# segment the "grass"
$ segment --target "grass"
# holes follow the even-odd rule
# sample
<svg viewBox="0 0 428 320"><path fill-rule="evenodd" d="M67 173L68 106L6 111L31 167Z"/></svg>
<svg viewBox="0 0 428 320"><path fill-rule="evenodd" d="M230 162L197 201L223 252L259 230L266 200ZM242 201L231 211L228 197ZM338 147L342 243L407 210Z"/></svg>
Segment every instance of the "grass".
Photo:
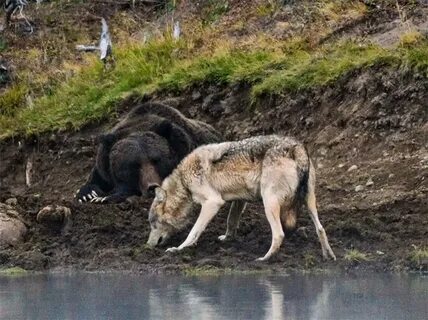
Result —
<svg viewBox="0 0 428 320"><path fill-rule="evenodd" d="M29 135L54 130L77 129L90 122L99 121L114 112L114 104L127 93L140 86L151 83L168 69L173 63L180 51L180 43L176 43L169 39L164 40L151 42L144 46L129 46L115 51L116 59L116 66L110 71L104 69L103 65L95 57L89 61L85 69L81 72L53 90L52 94L48 94L34 101L34 106L23 108L12 118L0 114L0 136L11 136L17 133L25 135ZM13 103L0 107L5 110L14 109L15 100L9 98Z"/></svg>
<svg viewBox="0 0 428 320"><path fill-rule="evenodd" d="M409 257L410 261L417 265L417 266L421 266L423 263L427 263L428 261L428 247L417 247L415 246L413 250L410 254Z"/></svg>
<svg viewBox="0 0 428 320"><path fill-rule="evenodd" d="M379 63L389 63L396 60L394 53L373 45L364 46L351 42L346 42L334 47L325 49L320 51L313 55L305 54L290 56L288 62L287 67L274 73L255 86L252 91L253 96L259 96L266 93L273 94L280 94L289 91L295 91L312 87L325 85L336 80L348 72L364 66L370 66Z"/></svg>
<svg viewBox="0 0 428 320"><path fill-rule="evenodd" d="M400 36L400 39L399 44L403 47L412 47L416 44L422 41L423 41L424 37L423 36L419 31L412 30Z"/></svg>
<svg viewBox="0 0 428 320"><path fill-rule="evenodd" d="M12 87L0 96L0 115L8 116L9 117L13 117L18 110L20 108L24 105L26 98L27 91L28 91L26 87L22 85L13 85Z"/></svg>
<svg viewBox="0 0 428 320"><path fill-rule="evenodd" d="M65 81L29 103L27 97L28 89L24 86L12 86L0 97L0 138L15 136L29 136L57 130L76 130L89 123L97 122L114 114L117 102L132 93L150 94L156 91L170 91L178 93L190 87L205 84L225 85L241 82L252 85L251 94L254 102L265 95L278 95L327 85L357 69L380 65L386 65L410 69L428 77L428 43L420 40L413 46L402 46L389 50L373 45L362 45L351 41L337 43L314 49L309 48L302 42L285 42L279 45L251 50L221 48L212 54L206 53L195 54L188 42L175 42L168 38L164 38L141 45L127 45L115 49L116 65L107 71L95 56L87 61L86 67Z"/></svg>
<svg viewBox="0 0 428 320"><path fill-rule="evenodd" d="M347 250L347 251L344 257L345 260L351 262L361 262L370 261L370 259L368 255L356 249L350 249L352 250Z"/></svg>
<svg viewBox="0 0 428 320"><path fill-rule="evenodd" d="M0 269L0 276L20 276L25 275L29 272L28 271L22 268L18 267L10 267L12 268Z"/></svg>
<svg viewBox="0 0 428 320"><path fill-rule="evenodd" d="M258 77L262 74L263 70L273 59L273 55L269 53L261 51L251 52L234 51L230 52L226 52L212 57L203 57L193 60L186 61L185 63L178 65L169 72L159 81L158 86L160 90L176 91L180 91L197 84L207 83L219 85L231 83L237 81L245 81L250 83L256 81Z"/></svg>
<svg viewBox="0 0 428 320"><path fill-rule="evenodd" d="M203 8L202 13L202 24L204 25L208 25L217 22L222 15L229 11L229 2L226 0L208 0L206 6Z"/></svg>
<svg viewBox="0 0 428 320"><path fill-rule="evenodd" d="M187 276L211 276L234 275L258 275L262 274L266 275L272 273L272 271L267 269L251 270L243 270L227 268L220 268L212 266L203 266L201 267L194 267L184 268L182 271L183 274Z"/></svg>

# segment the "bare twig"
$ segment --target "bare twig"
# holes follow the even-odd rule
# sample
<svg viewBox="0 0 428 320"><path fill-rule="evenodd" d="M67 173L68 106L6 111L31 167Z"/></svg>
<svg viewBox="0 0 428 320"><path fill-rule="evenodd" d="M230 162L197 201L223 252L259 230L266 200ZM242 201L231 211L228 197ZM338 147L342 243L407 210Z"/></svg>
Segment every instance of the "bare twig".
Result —
<svg viewBox="0 0 428 320"><path fill-rule="evenodd" d="M102 18L102 30L101 34L99 47L100 53L100 59L105 62L108 56L112 56L112 44L111 40L108 26L104 18Z"/></svg>
<svg viewBox="0 0 428 320"><path fill-rule="evenodd" d="M100 38L100 42L98 46L90 45L76 45L76 50L80 51L91 52L96 51L100 51L100 58L105 64L108 57L112 57L112 43L110 35L108 26L105 19L103 18L101 19L102 27Z"/></svg>
<svg viewBox="0 0 428 320"><path fill-rule="evenodd" d="M76 45L76 50L81 51L90 52L97 51L99 50L99 46L87 45L89 46L85 45Z"/></svg>
<svg viewBox="0 0 428 320"><path fill-rule="evenodd" d="M177 21L174 23L173 30L173 39L176 41L178 41L180 37L181 32L180 28L179 21Z"/></svg>
<svg viewBox="0 0 428 320"><path fill-rule="evenodd" d="M26 183L27 187L31 187L32 183L33 165L32 157L30 156L27 160L25 174L26 179Z"/></svg>

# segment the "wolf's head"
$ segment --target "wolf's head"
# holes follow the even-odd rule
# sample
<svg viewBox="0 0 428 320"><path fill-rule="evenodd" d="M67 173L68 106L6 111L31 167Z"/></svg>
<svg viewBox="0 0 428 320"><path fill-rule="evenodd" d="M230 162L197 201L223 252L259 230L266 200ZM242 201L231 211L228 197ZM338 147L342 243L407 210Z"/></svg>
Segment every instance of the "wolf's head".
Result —
<svg viewBox="0 0 428 320"><path fill-rule="evenodd" d="M149 212L149 221L151 228L151 230L147 244L152 247L164 244L172 235L181 230L188 224L189 218L189 212L191 208L191 198L187 191L177 186L177 184L172 184L174 187L169 184L165 187L163 183L164 188L156 185L150 187L155 190L155 196Z"/></svg>

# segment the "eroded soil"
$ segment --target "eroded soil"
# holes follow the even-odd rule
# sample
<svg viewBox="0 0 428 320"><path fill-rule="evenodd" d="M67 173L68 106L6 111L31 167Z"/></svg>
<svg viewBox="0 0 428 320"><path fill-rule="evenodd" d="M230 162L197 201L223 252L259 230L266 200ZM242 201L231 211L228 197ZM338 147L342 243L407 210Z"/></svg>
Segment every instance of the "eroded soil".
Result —
<svg viewBox="0 0 428 320"><path fill-rule="evenodd" d="M27 141L10 140L1 144L0 202L12 197L17 197L17 208L30 229L24 242L18 245L0 248L0 268L16 266L31 270L74 268L89 270L121 270L159 272L169 272L197 268L216 268L240 270L271 270L276 271L318 269L364 269L395 271L427 269L428 261L415 262L410 259L415 246L421 248L428 246L428 150L428 80L415 72L380 68L352 73L332 86L278 97L267 97L250 106L248 89L244 86L229 88L209 87L195 88L177 98L163 95L152 98L173 104L187 115L207 121L220 130L228 140L260 134L280 133L293 135L306 142L317 167L318 180L317 185L320 216L338 260L324 262L312 223L306 213L298 217L298 231L286 239L278 255L266 264L253 261L265 253L270 245L271 233L260 203L249 204L240 224L238 239L223 244L216 238L225 231L227 207L214 219L195 247L178 254L166 254L163 248L151 250L144 247L150 229L147 219L150 200L135 199L120 205L79 204L72 201L73 195L85 180L94 161L96 136L112 123L104 123L87 128L77 133L59 133ZM73 224L64 232L36 223L37 212L47 204L61 204L71 208ZM351 248L366 254L369 260L360 262L346 260L345 256ZM28 158L33 160L32 187L25 186L25 169ZM119 109L122 114L136 102L130 97ZM186 237L186 231L171 240L170 245L176 245Z"/></svg>

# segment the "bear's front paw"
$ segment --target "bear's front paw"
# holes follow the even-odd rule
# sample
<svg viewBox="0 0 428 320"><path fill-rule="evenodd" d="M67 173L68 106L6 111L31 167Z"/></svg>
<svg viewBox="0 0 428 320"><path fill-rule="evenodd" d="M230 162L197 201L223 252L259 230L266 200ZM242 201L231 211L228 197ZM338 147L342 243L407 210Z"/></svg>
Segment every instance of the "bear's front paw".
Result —
<svg viewBox="0 0 428 320"><path fill-rule="evenodd" d="M77 191L75 195L75 199L80 203L87 202L92 202L94 198L95 199L103 196L104 194L98 187L90 185L86 185L81 188Z"/></svg>

